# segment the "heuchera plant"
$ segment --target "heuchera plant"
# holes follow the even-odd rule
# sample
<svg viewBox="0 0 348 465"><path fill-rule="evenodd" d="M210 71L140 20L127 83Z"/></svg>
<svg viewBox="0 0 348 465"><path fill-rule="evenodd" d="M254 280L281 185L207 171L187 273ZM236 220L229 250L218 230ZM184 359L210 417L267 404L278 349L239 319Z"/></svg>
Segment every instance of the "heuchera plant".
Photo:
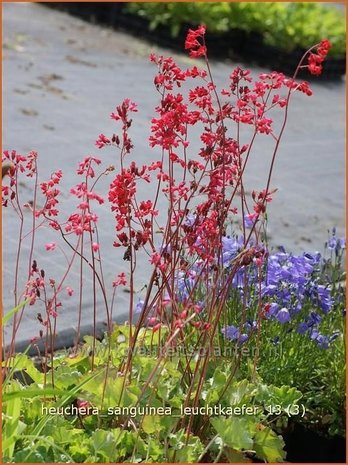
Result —
<svg viewBox="0 0 348 465"><path fill-rule="evenodd" d="M170 328L170 340L183 337L183 328L193 327L202 333L203 340L212 342L223 313L229 289L240 273L254 263L258 279L262 280L268 252L260 237L263 228L267 205L272 199L271 178L275 159L288 116L288 108L292 94L299 91L311 96L312 92L307 81L296 82L296 74L301 67L307 67L312 74L319 74L331 42L325 40L311 48L301 60L293 78L289 78L278 72L262 73L255 83L249 71L238 67L231 72L228 88L219 91L214 83L207 55L204 25L188 32L185 47L192 58L204 58L205 70L194 66L183 71L172 59L151 54L150 59L158 69L154 82L161 99L151 123L150 146L162 149L161 158L146 165L126 164L127 155L134 149L129 132L137 105L126 98L110 116L121 125L121 132L110 137L100 134L96 142L98 149L111 145L120 151L120 170L111 183L107 197L115 220L115 247L124 247L124 259L130 262L130 288L129 325L134 323L133 280L137 250L145 249L154 268L144 300L136 308L141 310L134 336L131 341L135 342L139 328L147 324L157 332L163 325ZM17 187L19 173L36 179L33 205L24 205L32 210L33 226L28 281L25 292L19 297L17 286L19 269L17 262L15 284L15 307L24 297L31 306L44 295L46 314L42 322L46 329L55 326L60 302L59 297L73 261L78 257L88 263L92 270L95 293L98 285L103 295L110 331L112 324L112 313L103 281L95 260L101 257L97 234L98 217L94 207L107 199L94 190L100 177L114 170L112 165L97 175L95 170L103 163L99 158L88 156L78 165L77 174L83 180L69 190L78 202L76 211L64 220L59 217L59 188L63 175L61 170L53 173L50 179L38 185L37 154L33 152L26 156L5 150L2 161L12 163L9 172L10 184L2 187L3 206L13 205L20 219L22 232L23 208L19 200ZM46 222L56 230L73 251L67 272L59 283L45 280L45 274L33 259L35 230ZM256 141L260 133L275 140L268 178L262 191L253 192L249 200L244 190L243 176ZM138 182L157 183L155 199L137 199ZM276 303L263 304L260 298L259 317L271 309L282 323L290 319L289 313L282 308L276 311ZM242 235L237 242L228 235L228 221L238 215L242 216ZM201 149L197 155L190 152L190 127L201 125ZM168 221L163 227L157 223L158 210L157 205L160 194L168 200ZM283 120L278 133L273 129L272 109L283 108ZM241 129L243 125L249 126L251 137L247 143L242 140ZM37 208L38 186L45 200L43 208ZM126 285L126 278L122 272L112 286ZM178 91L187 81L193 83L186 95ZM90 261L86 256L85 235L89 237ZM56 243L46 243L46 250L52 252L57 247ZM52 297L48 299L47 286L52 287ZM155 229L161 231L161 242L155 235ZM71 297L74 291L68 286L66 293ZM14 339L18 325L15 320L13 332Z"/></svg>
<svg viewBox="0 0 348 465"><path fill-rule="evenodd" d="M77 352L81 321L83 285L74 290L69 283L69 273L74 262L79 261L91 270L93 281L94 336L92 346L92 370L95 364L96 324L102 310L97 305L97 294L101 293L108 324L107 329L111 341L115 295L119 286L129 286L129 353L116 369L124 381L131 379L134 350L146 331L163 342L156 364L142 388L142 394L158 374L170 350L184 344L207 349L195 362L185 356L180 367L187 386L185 405L197 406L206 375L211 348L221 344L221 338L242 345L254 337L259 342L263 324L272 319L284 325L300 312L304 302L310 301L317 309L304 315L298 326L298 332L306 333L322 347L327 347L336 335L322 336L316 328L323 314L329 312L332 305L329 289L313 278L321 257L307 254L296 258L283 251L270 256L264 237L267 207L276 190L271 185L274 164L285 128L292 95L297 92L313 95L308 82L296 80L299 69L305 67L313 74L320 74L322 63L330 48L329 40L324 40L306 52L291 79L279 72L261 73L256 81L249 71L238 67L232 71L225 89L217 89L208 60L204 25L188 32L185 47L192 58L204 61L204 70L196 62L189 69L181 69L172 58L151 54L150 60L158 70L153 82L161 99L151 122L149 145L161 154L159 158L141 166L133 161L127 165L127 158L134 148L130 132L138 106L127 97L110 115L121 130L109 136L100 134L96 141L96 148L116 150L118 166L103 167L102 159L90 155L80 162L76 172L80 181L69 190L76 201L76 210L63 219L59 207L63 171L57 170L47 181L39 182L36 151L24 156L14 151L4 151L2 161L10 163L9 184L2 187L3 207L12 206L18 215L20 226L14 288L14 307L22 305L14 315L12 339L7 355L8 361L14 353L16 335L24 312L37 305L42 309L37 316L40 327L32 342L35 346L41 338L45 343L45 354L53 353L63 294L77 301ZM117 271L110 290L104 280L102 252L98 231L98 206L109 202L114 224L114 247L124 249L123 259L129 263L129 273ZM244 185L244 177L252 153L259 137L269 137L273 142L271 161L263 189L247 194ZM39 266L35 242L36 229L47 225L57 232L57 242L46 243L46 253L64 252L68 263L65 273L59 279L51 277ZM22 292L18 289L21 247L24 236L24 208L32 212L31 244L26 289ZM136 302L134 298L134 281L139 251L145 251L153 270L142 299ZM34 178L33 204L22 205L18 191L19 177L23 175ZM198 153L191 153L191 127L199 127L201 147ZM139 198L138 189L140 182L155 186L155 198ZM231 302L233 290L237 290L241 309L236 320L231 321ZM97 191L98 181L105 175L113 176L106 196ZM158 206L160 195L167 200L167 214L163 225ZM189 416L181 421L188 433L197 427ZM231 225L239 217L240 231L235 231ZM274 115L281 120L275 130ZM54 385L54 370L50 370L51 380ZM258 359L256 352L254 363L254 375ZM227 384L233 379L233 371Z"/></svg>

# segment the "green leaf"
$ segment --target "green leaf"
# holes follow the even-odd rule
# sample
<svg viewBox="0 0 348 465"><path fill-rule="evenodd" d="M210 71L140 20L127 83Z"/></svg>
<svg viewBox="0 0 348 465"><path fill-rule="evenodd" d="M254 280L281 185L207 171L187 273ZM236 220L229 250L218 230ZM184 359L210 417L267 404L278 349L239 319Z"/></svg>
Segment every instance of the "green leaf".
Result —
<svg viewBox="0 0 348 465"><path fill-rule="evenodd" d="M20 421L21 399L13 399L6 404L5 414L5 418L3 426L2 435L2 448L5 455L11 459L13 456L15 445L19 435L25 430L26 426L23 422Z"/></svg>
<svg viewBox="0 0 348 465"><path fill-rule="evenodd" d="M75 357L69 356L64 358L64 364L65 364L71 367L75 367L76 369L82 373L84 373L91 368L91 363L90 359L87 355L81 354L79 355L73 356Z"/></svg>
<svg viewBox="0 0 348 465"><path fill-rule="evenodd" d="M135 405L138 401L141 391L140 387L134 384L133 385L131 384L126 387L124 391L124 395L123 400L124 406L130 406Z"/></svg>
<svg viewBox="0 0 348 465"><path fill-rule="evenodd" d="M150 434L161 431L163 429L163 425L161 425L161 417L158 415L147 415L143 417L142 427L145 433Z"/></svg>
<svg viewBox="0 0 348 465"><path fill-rule="evenodd" d="M282 406L282 408L286 408L290 405L299 403L297 402L302 398L302 393L294 387L284 386L279 387L273 387L273 393L274 399L276 403Z"/></svg>
<svg viewBox="0 0 348 465"><path fill-rule="evenodd" d="M64 395L62 399L61 399L52 406L56 408L62 407L73 398L75 397L78 392L82 390L82 389L87 383L96 378L97 373L90 374L81 381L78 386L75 387L68 391L69 392L64 391ZM52 416L46 415L36 424L34 429L32 433L34 435L39 435L43 429L49 421Z"/></svg>
<svg viewBox="0 0 348 465"><path fill-rule="evenodd" d="M68 450L69 453L76 462L85 462L90 455L92 451L91 437L89 437L81 430L75 429L69 432L68 436L70 440L70 444Z"/></svg>
<svg viewBox="0 0 348 465"><path fill-rule="evenodd" d="M39 384L43 384L44 380L44 374L39 371L35 366L32 359L25 354L21 353L14 356L16 357L10 357L7 361L2 363L2 366L6 366L12 370L9 375L9 379L11 379L14 373L18 371L25 371L30 377L33 381Z"/></svg>
<svg viewBox="0 0 348 465"><path fill-rule="evenodd" d="M114 460L116 449L116 441L114 435L110 432L103 430L99 429L99 430L94 431L91 437L92 445L96 454L98 455L100 454L109 462L113 462Z"/></svg>
<svg viewBox="0 0 348 465"><path fill-rule="evenodd" d="M148 328L141 328L139 332L139 335L137 341L137 345L144 345L148 347L156 347L160 345L161 341L165 340L165 336L166 336L168 331L164 328L159 332L155 332L155 333L151 331L150 332Z"/></svg>
<svg viewBox="0 0 348 465"><path fill-rule="evenodd" d="M94 377L85 383L83 390L85 393L90 394L89 398L95 407L100 408L107 408L117 406L123 406L123 403L125 395L125 389L123 389L125 382L124 378L118 376L118 371L114 368L110 368L108 371L108 377L105 382L106 370L104 369L96 372ZM127 401L131 397L134 401L132 394L128 394Z"/></svg>
<svg viewBox="0 0 348 465"><path fill-rule="evenodd" d="M264 429L257 431L254 437L254 443L253 447L258 457L268 462L276 463L283 462L286 455L285 451L283 449L285 444L282 438L269 428L264 426Z"/></svg>
<svg viewBox="0 0 348 465"><path fill-rule="evenodd" d="M76 462L85 462L86 456L87 458L90 453L90 447L85 443L75 443L69 446L69 453Z"/></svg>
<svg viewBox="0 0 348 465"><path fill-rule="evenodd" d="M31 448L27 447L17 452L16 453L14 457L14 462L17 463L47 463L44 457L35 449L34 450Z"/></svg>
<svg viewBox="0 0 348 465"><path fill-rule="evenodd" d="M242 403L245 398L245 396L251 396L255 390L255 386L251 384L245 379L243 381L237 382L232 385L228 391L229 397L230 405L238 405Z"/></svg>
<svg viewBox="0 0 348 465"><path fill-rule="evenodd" d="M149 376L153 370L157 363L157 360L153 358L149 357L136 357L138 356L134 357L134 362L139 369L140 367L141 379L145 381Z"/></svg>
<svg viewBox="0 0 348 465"><path fill-rule="evenodd" d="M41 441L39 441L39 442L36 446L36 451L43 457L44 457L46 463L52 463L55 461L55 457L53 449L51 446L47 446L46 444L41 444Z"/></svg>
<svg viewBox="0 0 348 465"><path fill-rule="evenodd" d="M271 388L269 385L265 384L259 384L257 387L257 391L255 397L255 399L256 401L262 403L260 404L265 404L269 403L270 400L272 395L271 394Z"/></svg>
<svg viewBox="0 0 348 465"><path fill-rule="evenodd" d="M111 432L114 436L117 448L117 457L114 459L119 461L128 454L132 453L134 448L135 440L134 434L129 431L119 429L121 428L116 428L111 430Z"/></svg>
<svg viewBox="0 0 348 465"><path fill-rule="evenodd" d="M220 397L220 393L225 387L228 379L228 375L218 367L215 370L213 375L207 382L202 392L202 399L206 401L207 404L214 404L218 401Z"/></svg>
<svg viewBox="0 0 348 465"><path fill-rule="evenodd" d="M66 425L57 427L51 424L52 428L52 437L57 444L61 445L70 443L72 438L71 436L72 432L72 426L70 422L65 422L65 424ZM46 430L45 429L45 434L47 434Z"/></svg>
<svg viewBox="0 0 348 465"><path fill-rule="evenodd" d="M258 386L256 400L264 404L279 405L281 408L283 410L292 405L296 405L301 398L302 397L302 393L294 387L284 385L280 387L269 385L262 384Z"/></svg>
<svg viewBox="0 0 348 465"><path fill-rule="evenodd" d="M236 450L247 450L251 449L253 442L252 436L256 429L256 421L252 418L241 418L232 416L228 418L211 418L210 421L215 430L226 445Z"/></svg>
<svg viewBox="0 0 348 465"><path fill-rule="evenodd" d="M78 371L68 366L61 365L56 368L55 373L54 379L56 387L61 388L68 388L72 386L77 385L82 378L82 374Z"/></svg>
<svg viewBox="0 0 348 465"><path fill-rule="evenodd" d="M228 376L225 372L220 369L222 368L216 368L216 369L213 376L209 381L211 385L212 386L219 389L224 388L226 385L226 381L227 383Z"/></svg>
<svg viewBox="0 0 348 465"><path fill-rule="evenodd" d="M45 387L47 388L38 388L34 387L32 388L24 389L11 392L4 393L2 398L3 402L8 402L15 399L28 398L33 398L38 396L42 397L46 396L48 397L65 395L67 391L63 391L55 388Z"/></svg>
<svg viewBox="0 0 348 465"><path fill-rule="evenodd" d="M245 456L242 452L226 447L225 448L224 453L227 457L228 463L250 463L252 460L246 457Z"/></svg>
<svg viewBox="0 0 348 465"><path fill-rule="evenodd" d="M181 463L196 462L203 451L204 447L199 438L191 435L187 443L186 438L186 434L184 428L174 434L172 433L168 435L169 439L169 443L172 448L169 452L168 458L170 461L175 459L175 463Z"/></svg>
<svg viewBox="0 0 348 465"><path fill-rule="evenodd" d="M11 318L13 316L20 310L28 303L30 299L26 299L26 300L22 302L15 307L10 310L7 314L3 316L2 320L2 324L5 325L6 325Z"/></svg>
<svg viewBox="0 0 348 465"><path fill-rule="evenodd" d="M163 462L164 460L164 449L162 444L156 440L151 440L151 438L149 438L148 445L147 443L149 457L155 462Z"/></svg>
<svg viewBox="0 0 348 465"><path fill-rule="evenodd" d="M193 463L197 461L204 449L204 447L199 438L191 435L187 444L176 452L175 459L176 463Z"/></svg>
<svg viewBox="0 0 348 465"><path fill-rule="evenodd" d="M20 399L13 398L5 404L4 415L4 421L2 433L2 448L5 455L12 459L17 438L21 429L20 422L19 418L20 418L21 403ZM6 389L15 392L17 387L16 385L17 383L12 382ZM7 393L11 394L12 392Z"/></svg>

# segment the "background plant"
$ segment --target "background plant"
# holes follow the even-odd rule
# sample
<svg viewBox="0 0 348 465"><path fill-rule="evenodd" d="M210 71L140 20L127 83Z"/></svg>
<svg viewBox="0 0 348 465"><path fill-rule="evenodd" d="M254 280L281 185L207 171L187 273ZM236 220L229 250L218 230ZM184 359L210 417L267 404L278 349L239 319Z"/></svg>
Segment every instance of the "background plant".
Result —
<svg viewBox="0 0 348 465"><path fill-rule="evenodd" d="M265 44L272 45L287 51L292 51L298 48L305 49L323 37L328 37L332 43L331 57L341 57L345 55L346 31L345 20L342 12L332 7L313 2L280 3L268 2L259 3L247 2L223 2L213 3L209 2L187 3L153 3L131 3L126 8L131 12L147 18L150 22L150 28L154 29L160 25L169 26L173 36L177 36L180 30L188 24L194 26L205 24L209 30L218 34L235 29L241 29L249 33L256 32L261 34Z"/></svg>
<svg viewBox="0 0 348 465"><path fill-rule="evenodd" d="M344 435L345 400L345 291L343 266L345 251L345 240L337 237L335 228L329 236L324 255L305 253L299 257L282 251L270 255L262 287L264 311L264 321L260 335L261 342L258 363L258 372L265 381L280 385L285 383L297 387L303 394L303 401L307 408L307 414L303 420L314 428L334 434ZM238 326L238 314L243 306L238 283L241 279L235 281L228 304L229 310L228 325L221 325L223 344L241 350L244 342L249 341L244 356L251 356L257 349L257 324L255 317L258 300L257 289L258 283L255 279L255 273L249 270L248 277L249 298L248 303L248 319L246 324ZM248 372L248 364L242 364L241 368L246 376Z"/></svg>

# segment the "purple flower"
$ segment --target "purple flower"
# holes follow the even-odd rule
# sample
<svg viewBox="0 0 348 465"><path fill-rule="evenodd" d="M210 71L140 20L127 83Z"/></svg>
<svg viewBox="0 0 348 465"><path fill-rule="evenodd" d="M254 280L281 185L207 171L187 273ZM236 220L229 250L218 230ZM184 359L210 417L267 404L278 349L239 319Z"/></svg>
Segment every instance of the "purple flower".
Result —
<svg viewBox="0 0 348 465"><path fill-rule="evenodd" d="M235 340L239 338L239 329L235 326L232 325L222 328L222 332L224 336L228 339L233 340Z"/></svg>
<svg viewBox="0 0 348 465"><path fill-rule="evenodd" d="M186 300L190 294L191 291L195 284L196 276L196 272L192 270L188 272L184 272L180 271L179 272L176 278L177 279L176 283L177 287L176 295L179 302L182 302Z"/></svg>
<svg viewBox="0 0 348 465"><path fill-rule="evenodd" d="M301 311L302 307L301 301L303 298L303 297L300 293L298 296L299 301L294 305L292 307L292 313L291 311L292 316L299 313Z"/></svg>
<svg viewBox="0 0 348 465"><path fill-rule="evenodd" d="M334 332L332 336L330 338L327 336L323 335L319 332L317 328L313 328L310 332L310 338L317 343L318 347L322 349L327 349L329 346L331 341L338 337L339 333L339 330L338 332Z"/></svg>
<svg viewBox="0 0 348 465"><path fill-rule="evenodd" d="M314 312L311 312L310 317L310 321L311 325L319 324L321 321L321 316Z"/></svg>
<svg viewBox="0 0 348 465"><path fill-rule="evenodd" d="M288 309L284 307L285 308L280 309L278 312L276 317L278 321L282 324L284 324L290 321L291 318Z"/></svg>
<svg viewBox="0 0 348 465"><path fill-rule="evenodd" d="M243 334L240 335L238 339L238 344L241 345L247 341L249 337L248 334L243 333Z"/></svg>
<svg viewBox="0 0 348 465"><path fill-rule="evenodd" d="M184 222L184 225L187 226L192 227L196 221L197 215L192 213L188 213Z"/></svg>
<svg viewBox="0 0 348 465"><path fill-rule="evenodd" d="M314 254L306 253L303 254L304 258L309 261L312 265L317 265L320 263L321 255L319 252L315 252Z"/></svg>
<svg viewBox="0 0 348 465"><path fill-rule="evenodd" d="M323 311L326 313L330 310L333 304L333 300L331 296L331 291L330 287L321 285L316 286L317 299L318 297L318 302Z"/></svg>
<svg viewBox="0 0 348 465"><path fill-rule="evenodd" d="M240 251L242 246L243 246L243 241L241 237L238 241L238 239L234 237L226 236L222 238L222 244L223 260L223 264L228 266L229 264L232 260Z"/></svg>
<svg viewBox="0 0 348 465"><path fill-rule="evenodd" d="M249 339L249 335L245 333L240 334L240 333L239 329L235 326L234 325L230 325L225 327L221 330L226 339L228 339L232 341L237 341L238 345L242 345L243 344Z"/></svg>
<svg viewBox="0 0 348 465"><path fill-rule="evenodd" d="M303 322L299 324L297 328L297 332L300 334L304 334L309 328L308 324L304 322Z"/></svg>
<svg viewBox="0 0 348 465"><path fill-rule="evenodd" d="M163 244L165 245L161 245L159 249L159 252L161 255L170 254L172 249L171 250L171 245L169 244Z"/></svg>
<svg viewBox="0 0 348 465"><path fill-rule="evenodd" d="M251 214L248 214L244 216L244 222L245 228L250 229L251 229L256 222L258 218L258 215L255 213Z"/></svg>
<svg viewBox="0 0 348 465"><path fill-rule="evenodd" d="M268 319L271 318L276 315L280 308L279 304L272 302L270 305L269 309L266 315Z"/></svg>
<svg viewBox="0 0 348 465"><path fill-rule="evenodd" d="M266 286L264 285L262 285L262 291L261 289L262 295L262 297L267 296L271 296L275 295L278 289L278 286L274 284L270 284Z"/></svg>
<svg viewBox="0 0 348 465"><path fill-rule="evenodd" d="M337 243L337 247L340 249L345 249L346 247L346 239L344 238L338 238Z"/></svg>
<svg viewBox="0 0 348 465"><path fill-rule="evenodd" d="M144 300L139 300L137 304L136 305L135 309L135 313L137 313L137 314L142 312L143 310L144 304Z"/></svg>
<svg viewBox="0 0 348 465"><path fill-rule="evenodd" d="M335 331L329 338L329 343L330 343L336 339L336 338L340 336L341 332L340 334L340 331Z"/></svg>
<svg viewBox="0 0 348 465"><path fill-rule="evenodd" d="M321 349L327 349L329 346L329 338L326 336L319 334L317 338L316 337L316 341L318 345Z"/></svg>
<svg viewBox="0 0 348 465"><path fill-rule="evenodd" d="M247 331L249 332L257 329L257 322L255 321L248 320L245 324L244 326L246 330Z"/></svg>
<svg viewBox="0 0 348 465"><path fill-rule="evenodd" d="M331 235L325 245L328 250L335 251L336 256L338 256L341 250L346 248L346 242L345 238L340 238L336 237L336 229L335 226L332 230Z"/></svg>
<svg viewBox="0 0 348 465"><path fill-rule="evenodd" d="M327 243L327 249L330 250L335 250L337 244L337 240L335 236L331 236L333 237L330 237Z"/></svg>

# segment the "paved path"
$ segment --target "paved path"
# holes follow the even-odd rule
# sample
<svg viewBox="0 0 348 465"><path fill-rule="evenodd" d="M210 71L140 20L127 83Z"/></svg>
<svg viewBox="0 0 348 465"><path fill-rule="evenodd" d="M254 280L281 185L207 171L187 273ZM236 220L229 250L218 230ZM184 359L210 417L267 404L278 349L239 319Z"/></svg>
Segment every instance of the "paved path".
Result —
<svg viewBox="0 0 348 465"><path fill-rule="evenodd" d="M67 185L75 183L74 167L87 154L95 154L103 158L106 164L117 164L114 150L99 151L93 146L98 133L108 134L114 132L114 125L108 116L125 97L130 97L140 105L133 131L135 145L134 158L140 164L153 158L147 143L149 122L158 101L153 86L154 68L147 59L150 52L159 50L127 35L84 23L80 20L36 4L24 3L5 3L3 7L4 43L3 72L3 134L4 149L15 149L21 153L37 150L40 156L40 171L42 179L46 179L54 169L63 168ZM269 210L269 230L273 246L282 244L294 252L321 250L329 228L335 225L340 235L344 235L345 111L345 81L313 84L314 96L310 98L299 94L293 99L288 126L277 160L273 185L279 189ZM16 216L6 209L3 213L4 274L3 298L6 311L11 308L17 231ZM117 273L127 270L120 251L113 248L113 226L107 206L100 209L101 239L104 247L105 280L109 284ZM58 279L64 273L65 259L59 251L44 253L44 244L56 239L50 230L38 230L36 259L48 275ZM260 137L257 153L253 154L252 166L247 179L251 189L264 187L270 155L267 138ZM70 343L75 332L77 300L64 298L59 321L60 344ZM37 311L27 307L17 339L24 344L38 333L39 327L36 318ZM92 319L91 278L86 273L83 312L83 324L88 332ZM213 63L214 76L218 85L225 86L234 63ZM128 294L120 293L114 315L121 320L125 320L128 307ZM140 262L136 288L140 290L146 282L149 267L145 258ZM67 189L65 187L62 214L67 215L72 209ZM30 199L30 186L25 183L21 187L21 195L24 202ZM77 270L76 266L66 284L76 288ZM24 258L21 269L26 270L25 260L30 246L27 240L23 246ZM106 317L99 300L98 320L101 326ZM188 59L183 55L175 56L182 66L188 65ZM11 329L7 328L5 332L7 342ZM258 68L251 68L254 73L264 71ZM191 149L201 147L198 141ZM144 189L143 195L147 199L149 194ZM140 291L135 297L136 302L141 296Z"/></svg>

